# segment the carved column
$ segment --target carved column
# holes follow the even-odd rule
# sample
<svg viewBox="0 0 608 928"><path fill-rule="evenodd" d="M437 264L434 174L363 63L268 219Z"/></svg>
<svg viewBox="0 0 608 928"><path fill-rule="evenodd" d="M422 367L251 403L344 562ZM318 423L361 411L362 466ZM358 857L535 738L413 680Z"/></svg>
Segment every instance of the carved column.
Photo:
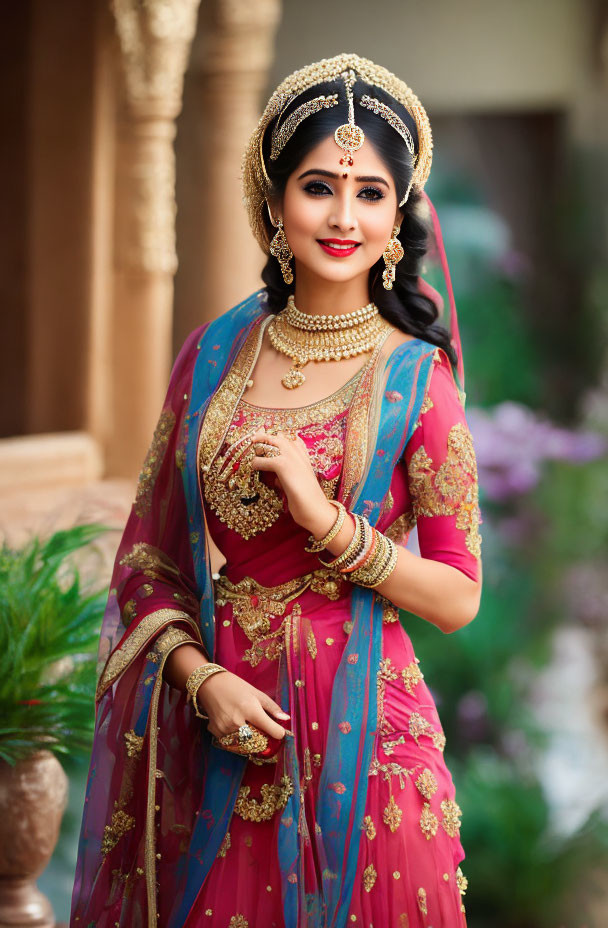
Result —
<svg viewBox="0 0 608 928"><path fill-rule="evenodd" d="M173 146L176 116L181 109L183 78L196 25L199 0L111 0L124 68L124 103L119 121L117 150L112 359L112 408L113 420L107 458L109 474L134 476L141 466L162 405L171 360L173 279L177 265L175 246L175 166Z"/></svg>
<svg viewBox="0 0 608 928"><path fill-rule="evenodd" d="M176 281L176 348L180 345L188 332L205 319L214 318L259 286L263 257L251 234L241 198L240 173L241 156L250 134L258 121L274 53L274 40L281 13L281 0L205 0L202 6L184 94L184 111L179 120L178 155L180 174L178 181L178 237L180 252L180 267Z"/></svg>

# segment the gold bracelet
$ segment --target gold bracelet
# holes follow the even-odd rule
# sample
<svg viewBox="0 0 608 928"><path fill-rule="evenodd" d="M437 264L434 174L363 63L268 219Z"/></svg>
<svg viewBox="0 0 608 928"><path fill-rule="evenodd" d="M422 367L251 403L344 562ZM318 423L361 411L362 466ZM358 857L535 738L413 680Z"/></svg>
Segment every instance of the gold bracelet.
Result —
<svg viewBox="0 0 608 928"><path fill-rule="evenodd" d="M330 529L322 539L316 540L312 534L309 537L310 547L305 547L305 551L311 553L317 553L322 550L329 543L335 538L344 523L346 516L346 509L340 501L336 500L329 500L330 503L335 506L338 510L337 516L335 521Z"/></svg>
<svg viewBox="0 0 608 928"><path fill-rule="evenodd" d="M377 587L387 579L396 567L398 556L398 549L396 543L378 531L379 553L378 558L373 558L374 563L356 570L349 575L350 580L364 586L371 588Z"/></svg>
<svg viewBox="0 0 608 928"><path fill-rule="evenodd" d="M209 717L201 713L198 707L197 698L198 691L201 685L207 678L215 673L224 671L227 669L216 663L207 663L196 668L191 672L186 682L186 689L192 701L193 707L197 716L204 719L208 719Z"/></svg>
<svg viewBox="0 0 608 928"><path fill-rule="evenodd" d="M355 520L355 530L351 540L342 554L335 558L329 562L324 561L319 557L320 562L327 568L338 568L355 554L360 548L363 532L363 518L356 513L351 513Z"/></svg>

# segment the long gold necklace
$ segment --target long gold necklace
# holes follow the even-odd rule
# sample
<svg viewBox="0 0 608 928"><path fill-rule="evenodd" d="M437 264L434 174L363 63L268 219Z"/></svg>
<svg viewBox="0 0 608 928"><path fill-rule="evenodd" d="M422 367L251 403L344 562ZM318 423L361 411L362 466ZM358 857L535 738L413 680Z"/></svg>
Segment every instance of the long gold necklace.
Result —
<svg viewBox="0 0 608 928"><path fill-rule="evenodd" d="M304 383L306 378L301 368L311 361L341 360L367 352L374 348L380 335L385 330L385 322L374 302L349 313L330 315L319 315L300 312L296 307L293 296L289 296L286 307L268 323L268 332L271 343L275 349L291 358L293 363L292 368L283 376L281 381L286 388L293 389Z"/></svg>

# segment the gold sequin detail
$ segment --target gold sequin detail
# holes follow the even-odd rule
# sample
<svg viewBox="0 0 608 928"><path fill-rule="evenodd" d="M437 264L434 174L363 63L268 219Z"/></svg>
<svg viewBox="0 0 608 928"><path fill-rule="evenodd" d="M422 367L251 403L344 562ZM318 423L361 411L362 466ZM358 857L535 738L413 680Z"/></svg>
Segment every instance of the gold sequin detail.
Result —
<svg viewBox="0 0 608 928"><path fill-rule="evenodd" d="M406 542L410 532L416 524L416 517L412 509L408 508L406 512L397 517L385 530L384 534L397 544L402 546Z"/></svg>
<svg viewBox="0 0 608 928"><path fill-rule="evenodd" d="M245 916L239 913L238 913L231 917L229 924L229 928L249 928L249 923Z"/></svg>
<svg viewBox="0 0 608 928"><path fill-rule="evenodd" d="M150 511L152 503L152 496L155 483L161 468L167 445L176 420L175 413L169 409L162 412L158 421L151 444L145 459L139 476L134 507L135 512L140 518Z"/></svg>
<svg viewBox="0 0 608 928"><path fill-rule="evenodd" d="M444 750L446 740L443 732L436 731L428 721L419 712L412 712L409 721L409 732L414 738L417 744L419 744L419 736L426 735L431 739L435 748L440 751Z"/></svg>
<svg viewBox="0 0 608 928"><path fill-rule="evenodd" d="M231 841L230 832L228 831L225 835L217 854L218 857L226 857L227 852L231 846Z"/></svg>
<svg viewBox="0 0 608 928"><path fill-rule="evenodd" d="M133 620L137 617L137 604L135 599L130 599L125 604L122 610L121 617L123 624L127 628Z"/></svg>
<svg viewBox="0 0 608 928"><path fill-rule="evenodd" d="M462 871L460 865L456 871L456 880L459 891L461 895L465 894L468 887L468 879L464 875Z"/></svg>
<svg viewBox="0 0 608 928"><path fill-rule="evenodd" d="M138 736L133 729L125 732L124 735L127 757L137 757L141 752L144 741L144 736Z"/></svg>
<svg viewBox="0 0 608 928"><path fill-rule="evenodd" d="M462 811L456 801L451 799L446 799L441 802L441 810L443 814L443 818L441 822L443 828L450 837L456 837L459 833L461 823L460 819L462 815Z"/></svg>
<svg viewBox="0 0 608 928"><path fill-rule="evenodd" d="M294 786L290 777L286 775L281 778L279 784L264 783L260 788L262 799L249 798L251 787L247 785L240 787L234 809L235 813L245 820L258 822L270 820L274 814L284 808L289 797L294 792Z"/></svg>
<svg viewBox="0 0 608 928"><path fill-rule="evenodd" d="M438 788L437 778L429 768L425 768L415 781L415 785L425 799L430 800Z"/></svg>
<svg viewBox="0 0 608 928"><path fill-rule="evenodd" d="M376 829L371 815L366 815L363 820L364 824L364 828L366 835L368 839L373 840L376 836Z"/></svg>
<svg viewBox="0 0 608 928"><path fill-rule="evenodd" d="M363 872L362 880L365 891L369 893L373 887L376 881L377 877L377 872L373 864L370 864Z"/></svg>
<svg viewBox="0 0 608 928"><path fill-rule="evenodd" d="M405 668L401 672L406 691L411 695L415 686L423 680L423 675L420 670L417 662L413 661Z"/></svg>
<svg viewBox="0 0 608 928"><path fill-rule="evenodd" d="M432 811L429 803L425 801L419 823L423 833L428 840L436 834L438 826L438 818Z"/></svg>
<svg viewBox="0 0 608 928"><path fill-rule="evenodd" d="M448 448L445 460L435 472L433 461L422 445L412 455L408 468L409 486L415 518L422 516L456 516L456 528L466 531L465 542L468 549L477 559L481 556L481 536L479 532L480 512L478 502L478 482L477 467L472 438L468 427L463 423L456 423L449 431L447 442Z"/></svg>
<svg viewBox="0 0 608 928"><path fill-rule="evenodd" d="M423 887L419 887L417 891L417 897L418 905L419 909L422 914L426 915L428 914L427 901L427 896L426 891Z"/></svg>
<svg viewBox="0 0 608 928"><path fill-rule="evenodd" d="M403 810L397 804L392 794L391 794L388 805L385 808L383 812L383 821L390 829L393 834L398 828L400 826L403 814Z"/></svg>
<svg viewBox="0 0 608 928"><path fill-rule="evenodd" d="M110 824L105 826L102 840L101 849L103 855L107 855L118 843L125 834L135 826L135 818L124 811L118 809L113 812Z"/></svg>

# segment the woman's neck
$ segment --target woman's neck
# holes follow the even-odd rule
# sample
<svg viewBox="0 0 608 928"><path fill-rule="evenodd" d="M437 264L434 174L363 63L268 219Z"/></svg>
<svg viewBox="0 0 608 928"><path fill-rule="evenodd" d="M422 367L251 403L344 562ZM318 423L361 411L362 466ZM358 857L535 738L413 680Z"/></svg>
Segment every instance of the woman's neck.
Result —
<svg viewBox="0 0 608 928"><path fill-rule="evenodd" d="M294 303L298 310L305 313L324 315L348 313L367 305L370 301L367 278L367 274L348 281L328 281L316 276L312 278L304 274L298 274L294 294Z"/></svg>

